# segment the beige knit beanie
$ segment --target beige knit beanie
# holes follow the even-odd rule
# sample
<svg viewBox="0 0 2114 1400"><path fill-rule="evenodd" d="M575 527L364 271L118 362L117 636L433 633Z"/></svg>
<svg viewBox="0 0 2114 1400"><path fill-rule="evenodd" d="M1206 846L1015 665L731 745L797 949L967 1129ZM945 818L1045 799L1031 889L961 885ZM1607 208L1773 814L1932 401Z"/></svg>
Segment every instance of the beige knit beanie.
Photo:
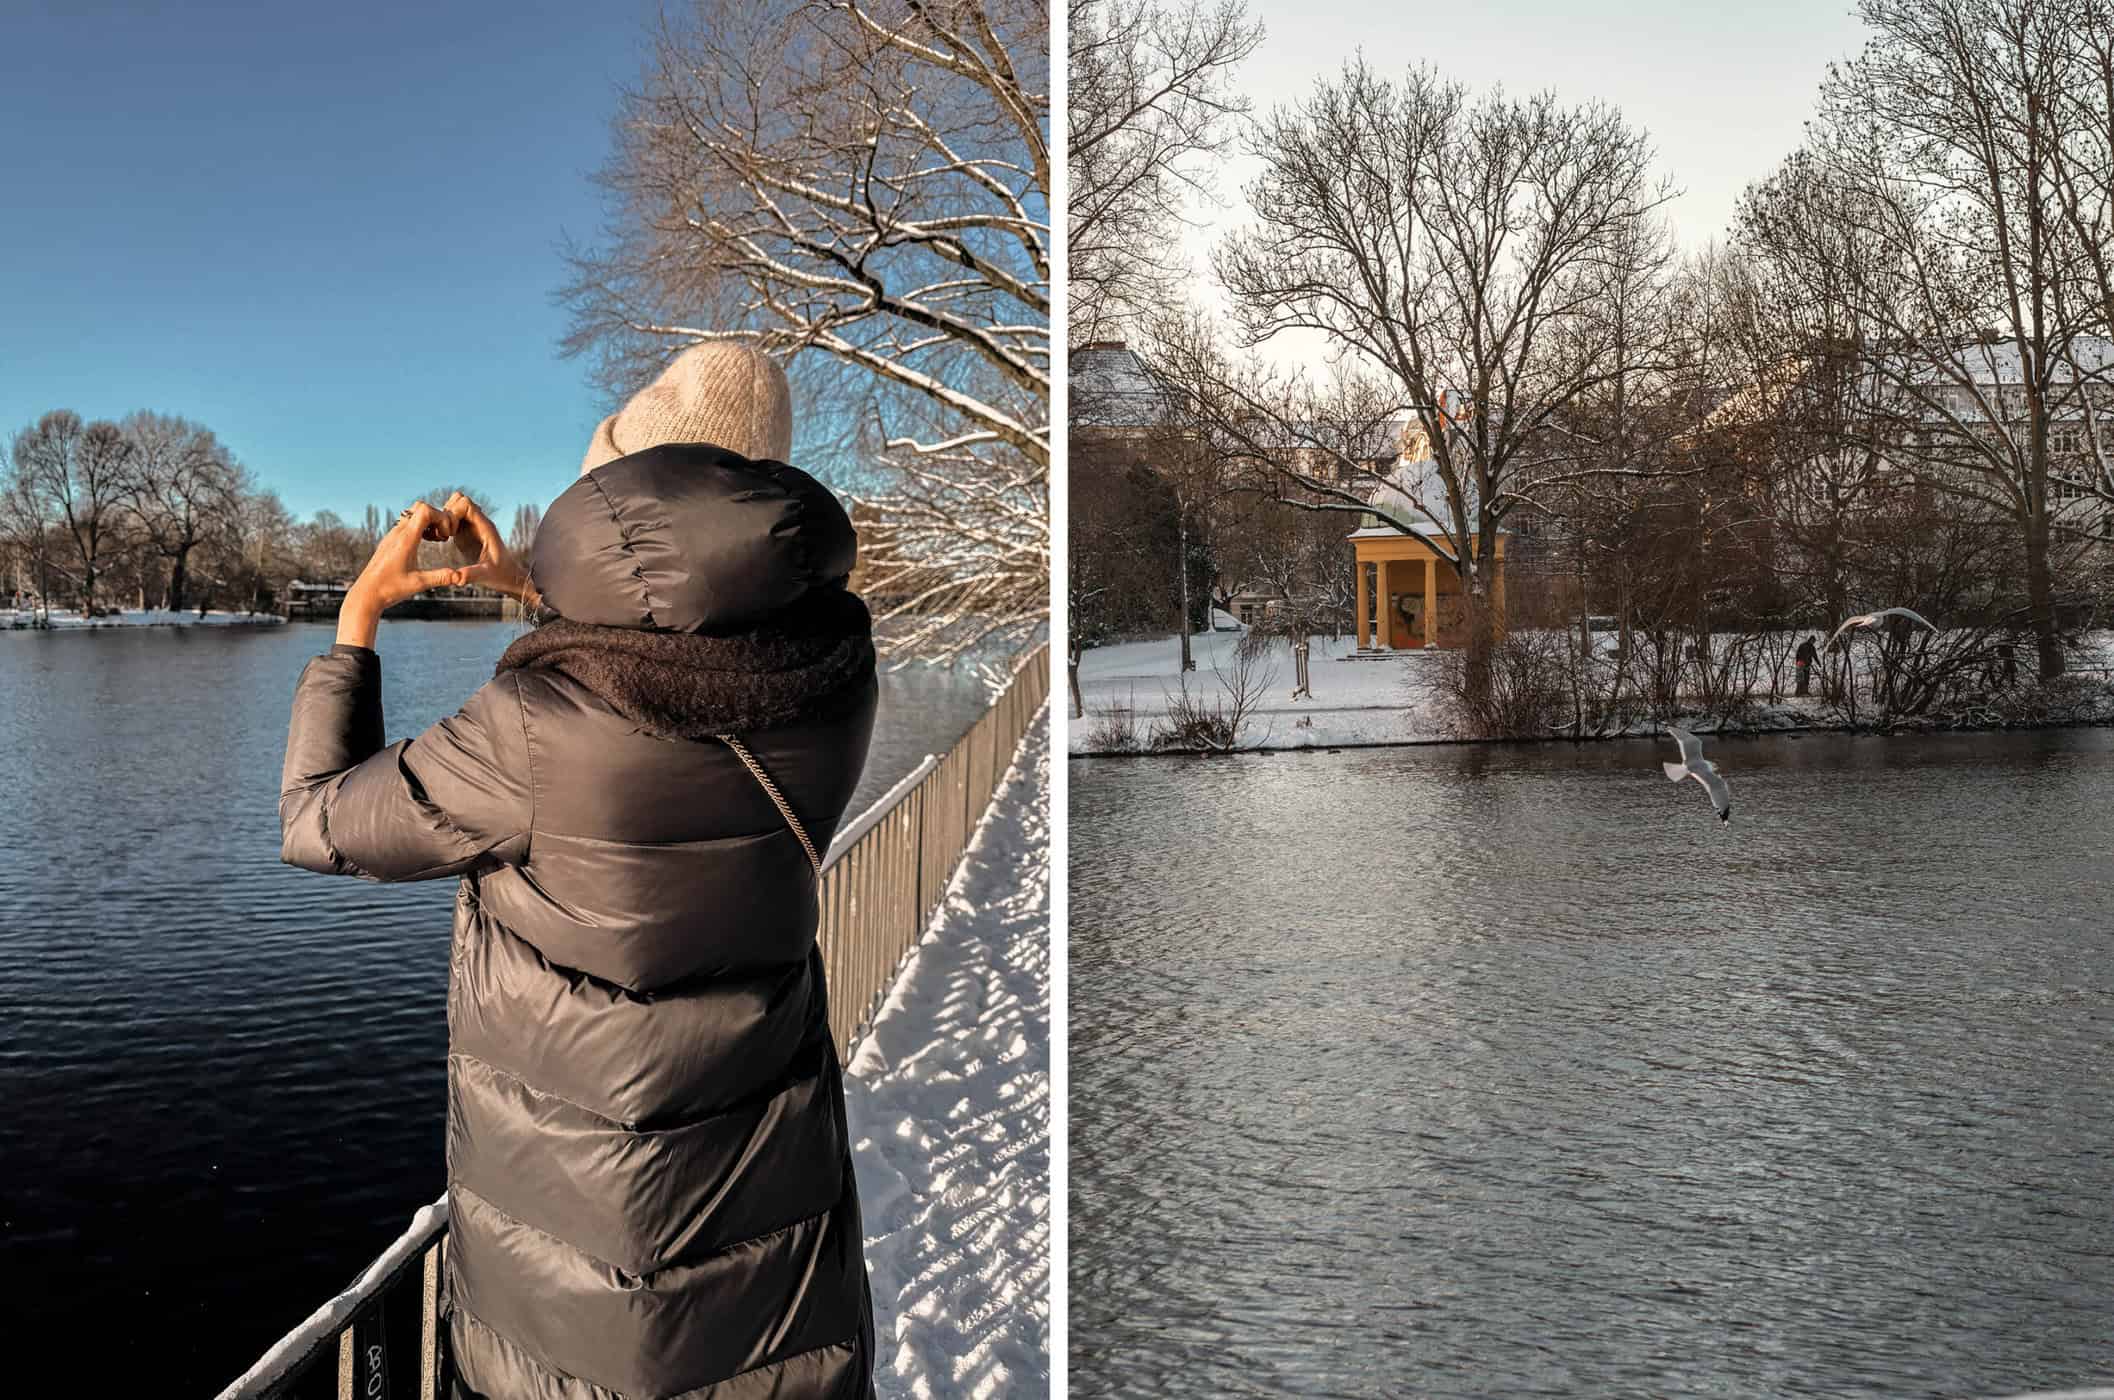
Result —
<svg viewBox="0 0 2114 1400"><path fill-rule="evenodd" d="M704 442L753 459L784 461L791 451L792 413L789 383L780 363L745 343L712 340L692 347L677 355L656 380L599 425L581 466L582 476L609 461L662 444Z"/></svg>

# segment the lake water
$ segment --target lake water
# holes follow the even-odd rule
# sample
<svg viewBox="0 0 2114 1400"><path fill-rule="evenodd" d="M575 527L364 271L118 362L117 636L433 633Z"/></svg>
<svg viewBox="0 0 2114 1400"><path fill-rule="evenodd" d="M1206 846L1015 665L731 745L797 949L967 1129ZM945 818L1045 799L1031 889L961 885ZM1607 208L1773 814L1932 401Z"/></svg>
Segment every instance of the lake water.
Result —
<svg viewBox="0 0 2114 1400"><path fill-rule="evenodd" d="M13 1390L48 1367L63 1367L78 1394L210 1395L348 1280L442 1190L446 981L454 881L385 888L281 866L276 801L291 692L300 667L333 639L327 626L0 634L0 1280ZM388 623L380 636L389 737L408 737L449 712L485 680L517 623ZM855 812L930 751L944 750L984 709L984 691L966 673L918 670L884 674L880 725ZM62 1328L83 1351L53 1346Z"/></svg>
<svg viewBox="0 0 2114 1400"><path fill-rule="evenodd" d="M2114 733L2091 731L1904 739L1812 737L1710 743L1734 790L1734 824L1721 829L1699 787L1660 776L1670 743L1381 750L1185 761L1074 761L1070 770L1070 1365L1074 1396L1978 1396L2114 1382L2114 866Z"/></svg>

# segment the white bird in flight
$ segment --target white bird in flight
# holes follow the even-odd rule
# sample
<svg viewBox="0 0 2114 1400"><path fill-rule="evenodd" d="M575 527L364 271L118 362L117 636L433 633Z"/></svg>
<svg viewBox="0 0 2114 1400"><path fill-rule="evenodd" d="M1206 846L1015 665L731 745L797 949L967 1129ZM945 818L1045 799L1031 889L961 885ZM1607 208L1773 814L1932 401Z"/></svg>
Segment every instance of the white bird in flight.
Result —
<svg viewBox="0 0 2114 1400"><path fill-rule="evenodd" d="M1847 618L1831 636L1827 646L1822 650L1831 651L1837 647L1846 633L1854 629L1861 630L1877 627L1888 617L1903 617L1933 632L1938 630L1935 625L1911 609L1900 607L1893 607Z"/></svg>
<svg viewBox="0 0 2114 1400"><path fill-rule="evenodd" d="M1700 739L1679 726L1669 726L1669 733L1677 742L1682 758L1681 763L1661 762L1668 779L1678 782L1691 777L1699 782L1709 795L1718 819L1729 824L1731 813L1729 787L1712 763L1702 757Z"/></svg>

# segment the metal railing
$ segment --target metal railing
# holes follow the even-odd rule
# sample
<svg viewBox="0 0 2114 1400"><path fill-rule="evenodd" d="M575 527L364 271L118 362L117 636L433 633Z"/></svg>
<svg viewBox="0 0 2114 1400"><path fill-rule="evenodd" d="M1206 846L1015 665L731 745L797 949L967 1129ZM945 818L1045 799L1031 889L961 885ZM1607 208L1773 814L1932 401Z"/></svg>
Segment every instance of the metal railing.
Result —
<svg viewBox="0 0 2114 1400"><path fill-rule="evenodd" d="M867 1025L893 981L896 968L921 936L1020 742L1047 699L1051 680L1047 644L1028 653L997 700L944 756L930 756L833 839L822 880L819 940L825 965L832 1035L843 1054Z"/></svg>
<svg viewBox="0 0 2114 1400"><path fill-rule="evenodd" d="M905 957L923 936L1016 750L1048 698L1052 678L1046 643L1024 656L1004 692L945 755L929 756L834 837L823 864L818 935L826 972L832 1035L843 1057L870 1024ZM447 1389L447 1361L442 1335L441 1298L447 1248L448 1208L446 1196L419 1211L408 1229L351 1284L282 1339L219 1396L219 1400L288 1400L335 1396L340 1400L388 1400L399 1377L408 1386L413 1369L391 1358L414 1346L419 1400L441 1400ZM335 1355L335 1386L328 1362Z"/></svg>

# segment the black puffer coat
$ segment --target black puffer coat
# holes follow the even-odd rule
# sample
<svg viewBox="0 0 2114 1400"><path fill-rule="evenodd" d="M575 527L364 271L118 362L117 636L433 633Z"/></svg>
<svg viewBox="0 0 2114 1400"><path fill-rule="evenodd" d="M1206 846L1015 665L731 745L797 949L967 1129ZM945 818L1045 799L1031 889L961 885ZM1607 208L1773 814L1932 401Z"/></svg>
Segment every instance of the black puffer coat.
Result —
<svg viewBox="0 0 2114 1400"><path fill-rule="evenodd" d="M767 724L740 735L824 849L863 769L877 697L865 611L844 589L855 541L835 498L802 472L701 447L663 447L605 464L560 495L541 523L532 573L563 627L641 647L735 645L806 609L856 621L857 674L822 703L787 705L783 675L705 672L704 693L641 698L637 679L604 693L556 664L507 664L455 714L414 739L384 746L377 657L345 646L308 664L297 688L282 787L283 859L312 870L396 881L459 875L449 1005L449 1285L454 1362L464 1391L486 1397L861 1397L871 1394L872 1319L838 1064L827 1028L813 869L795 834L732 750L708 736L730 717Z"/></svg>

